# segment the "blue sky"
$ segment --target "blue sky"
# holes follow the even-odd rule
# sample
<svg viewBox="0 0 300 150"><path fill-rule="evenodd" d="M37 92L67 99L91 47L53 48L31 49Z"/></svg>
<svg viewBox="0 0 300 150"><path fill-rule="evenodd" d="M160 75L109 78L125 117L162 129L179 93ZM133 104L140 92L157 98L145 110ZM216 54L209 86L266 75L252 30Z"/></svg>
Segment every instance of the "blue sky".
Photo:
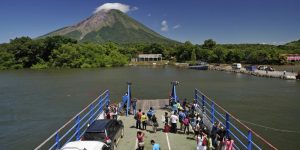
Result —
<svg viewBox="0 0 300 150"><path fill-rule="evenodd" d="M218 43L258 43L279 44L294 40L300 39L300 0L121 0L117 1L97 0L1 0L0 5L0 43L7 42L11 39L16 37L23 36L36 37L65 26L72 25L90 16L97 7L105 3L120 3L129 5L131 9L136 8L126 13L137 20L159 33L169 38L183 42L188 40L196 44L202 44L205 39L213 38Z"/></svg>

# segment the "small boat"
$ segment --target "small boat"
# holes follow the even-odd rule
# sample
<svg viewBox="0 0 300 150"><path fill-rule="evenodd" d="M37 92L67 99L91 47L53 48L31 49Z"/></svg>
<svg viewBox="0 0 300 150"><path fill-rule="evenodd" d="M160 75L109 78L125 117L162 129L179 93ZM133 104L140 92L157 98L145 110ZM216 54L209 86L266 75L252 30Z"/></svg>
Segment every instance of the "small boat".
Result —
<svg viewBox="0 0 300 150"><path fill-rule="evenodd" d="M208 64L205 62L199 62L193 65L189 66L190 69L201 70L208 70Z"/></svg>

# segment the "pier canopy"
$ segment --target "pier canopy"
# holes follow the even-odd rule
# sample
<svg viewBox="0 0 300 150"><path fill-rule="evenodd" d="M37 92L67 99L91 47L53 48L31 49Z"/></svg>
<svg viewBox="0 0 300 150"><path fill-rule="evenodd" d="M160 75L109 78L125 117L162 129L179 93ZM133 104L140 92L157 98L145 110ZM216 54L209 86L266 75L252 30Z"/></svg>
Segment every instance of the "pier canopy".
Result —
<svg viewBox="0 0 300 150"><path fill-rule="evenodd" d="M138 61L162 61L162 54L139 54L138 57Z"/></svg>

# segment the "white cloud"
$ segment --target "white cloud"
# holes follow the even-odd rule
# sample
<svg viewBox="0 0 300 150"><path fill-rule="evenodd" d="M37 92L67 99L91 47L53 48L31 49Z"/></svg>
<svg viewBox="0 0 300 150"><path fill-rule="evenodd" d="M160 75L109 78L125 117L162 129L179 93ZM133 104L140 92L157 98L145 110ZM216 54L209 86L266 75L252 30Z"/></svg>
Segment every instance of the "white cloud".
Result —
<svg viewBox="0 0 300 150"><path fill-rule="evenodd" d="M127 12L131 11L130 7L129 5L118 3L106 3L102 5L96 8L97 9L93 12L96 13L103 10L104 11L108 11L114 9L122 11L123 13L127 13ZM139 8L137 7L133 7L132 10L133 12L133 10L137 10Z"/></svg>
<svg viewBox="0 0 300 150"><path fill-rule="evenodd" d="M178 24L174 26L173 25L173 29L177 29L181 27L181 26L182 25Z"/></svg>
<svg viewBox="0 0 300 150"><path fill-rule="evenodd" d="M131 8L130 11L135 11L139 9L139 8L135 6Z"/></svg>
<svg viewBox="0 0 300 150"><path fill-rule="evenodd" d="M153 15L150 13L146 16L151 17Z"/></svg>
<svg viewBox="0 0 300 150"><path fill-rule="evenodd" d="M169 29L168 25L166 20L163 20L161 23L161 31L168 31Z"/></svg>

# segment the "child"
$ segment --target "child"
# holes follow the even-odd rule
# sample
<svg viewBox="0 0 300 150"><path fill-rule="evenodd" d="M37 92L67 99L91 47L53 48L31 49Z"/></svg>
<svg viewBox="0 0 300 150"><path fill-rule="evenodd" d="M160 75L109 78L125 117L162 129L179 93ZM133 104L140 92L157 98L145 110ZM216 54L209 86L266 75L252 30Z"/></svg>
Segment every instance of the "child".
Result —
<svg viewBox="0 0 300 150"><path fill-rule="evenodd" d="M147 123L146 120L147 122L147 117L143 111L141 118L142 124L142 130L146 130Z"/></svg>

